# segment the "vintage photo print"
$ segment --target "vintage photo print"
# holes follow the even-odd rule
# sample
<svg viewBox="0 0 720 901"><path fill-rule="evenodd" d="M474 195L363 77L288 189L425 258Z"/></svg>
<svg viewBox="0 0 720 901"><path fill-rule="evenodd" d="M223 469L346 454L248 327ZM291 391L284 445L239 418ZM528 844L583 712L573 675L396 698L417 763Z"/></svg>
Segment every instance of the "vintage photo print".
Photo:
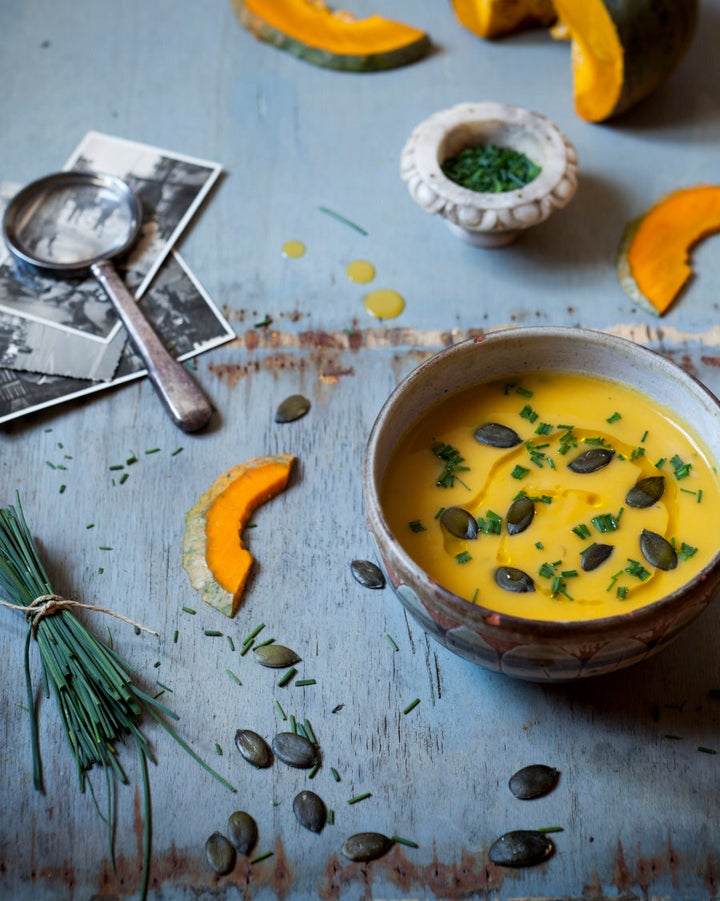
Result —
<svg viewBox="0 0 720 901"><path fill-rule="evenodd" d="M71 155L64 168L82 171L96 171L121 177L129 184L139 198L143 210L141 230L135 246L118 267L129 289L138 298L142 296L165 258L221 173L221 165L169 152L140 143L90 131ZM0 268L0 310L63 330L72 330L111 342L120 326L111 304L93 278L70 280L56 280L16 267L7 257ZM110 226L108 209L100 193L78 193L77 202L64 202L60 215L86 225L90 239ZM37 240L50 248L63 229L61 223L39 222Z"/></svg>
<svg viewBox="0 0 720 901"><path fill-rule="evenodd" d="M184 361L232 340L235 336L226 320L176 252L171 252L141 302L144 313L166 345L177 359ZM146 375L141 359L134 352L130 343L126 342L113 380L103 382L49 375L42 373L0 368L0 423L4 423L63 402L80 398Z"/></svg>

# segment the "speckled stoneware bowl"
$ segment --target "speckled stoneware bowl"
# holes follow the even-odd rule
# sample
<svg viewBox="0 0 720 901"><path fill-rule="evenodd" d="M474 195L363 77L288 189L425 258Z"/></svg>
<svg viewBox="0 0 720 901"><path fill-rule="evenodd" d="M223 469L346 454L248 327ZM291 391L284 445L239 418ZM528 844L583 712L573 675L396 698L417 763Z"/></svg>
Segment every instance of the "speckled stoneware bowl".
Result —
<svg viewBox="0 0 720 901"><path fill-rule="evenodd" d="M662 648L702 611L720 589L720 549L708 565L684 587L651 604L627 614L586 621L543 621L502 614L472 603L439 586L413 562L390 531L380 503L380 489L387 462L402 436L430 407L447 396L473 384L535 370L560 370L605 375L632 385L667 408L678 410L682 419L692 423L714 459L720 461L720 402L699 382L666 358L629 341L600 332L568 328L540 327L499 330L440 351L409 374L384 403L369 436L362 482L368 526L377 546L378 560L401 603L426 631L449 650L492 670L531 681L569 681L608 673L642 661Z"/></svg>
<svg viewBox="0 0 720 901"><path fill-rule="evenodd" d="M516 106L488 101L460 104L432 115L415 127L402 150L400 170L412 197L425 211L441 215L451 231L471 244L488 248L501 247L514 242L523 231L546 220L552 213L569 203L577 189L577 153L570 141L551 120L539 113ZM453 182L442 172L441 164L464 148L484 144L490 144L520 151L542 168L536 179L516 190L494 193L476 192Z"/></svg>

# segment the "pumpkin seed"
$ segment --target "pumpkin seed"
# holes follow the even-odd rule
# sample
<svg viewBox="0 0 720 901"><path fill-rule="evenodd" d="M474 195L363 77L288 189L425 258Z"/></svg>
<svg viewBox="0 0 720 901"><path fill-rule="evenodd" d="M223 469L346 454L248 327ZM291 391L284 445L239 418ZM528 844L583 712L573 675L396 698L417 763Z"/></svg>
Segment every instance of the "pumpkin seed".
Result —
<svg viewBox="0 0 720 901"><path fill-rule="evenodd" d="M559 773L557 769L541 764L535 764L524 767L512 775L509 781L510 790L517 799L526 800L540 797L550 792L557 784Z"/></svg>
<svg viewBox="0 0 720 901"><path fill-rule="evenodd" d="M482 425L477 428L474 434L475 439L479 442L488 446L499 448L509 448L522 443L522 439L514 429L496 422L490 422Z"/></svg>
<svg viewBox="0 0 720 901"><path fill-rule="evenodd" d="M325 803L318 795L311 791L307 790L303 790L296 795L293 802L293 810L300 825L309 830L316 833L321 832L325 825L327 818L327 811Z"/></svg>
<svg viewBox="0 0 720 901"><path fill-rule="evenodd" d="M648 507L657 502L663 496L665 483L664 476L660 475L658 476L652 476L640 479L636 483L628 492L626 496L626 502L629 506L637 508L643 508Z"/></svg>
<svg viewBox="0 0 720 901"><path fill-rule="evenodd" d="M528 497L524 495L513 501L506 515L507 532L512 535L523 532L531 523L534 517L535 509L534 502Z"/></svg>
<svg viewBox="0 0 720 901"><path fill-rule="evenodd" d="M510 867L522 867L535 865L547 859L554 852L554 844L544 833L532 830L515 830L504 834L493 843L488 852L489 859L495 864Z"/></svg>
<svg viewBox="0 0 720 901"><path fill-rule="evenodd" d="M245 855L249 854L256 843L258 835L258 828L256 822L252 816L244 811L235 811L230 816L228 820L228 836L230 841L238 852Z"/></svg>
<svg viewBox="0 0 720 901"><path fill-rule="evenodd" d="M316 749L306 737L298 733L290 732L284 732L276 735L272 742L272 749L277 757L287 765L298 768L310 768L318 762L318 757Z"/></svg>
<svg viewBox="0 0 720 901"><path fill-rule="evenodd" d="M270 644L268 645L263 645L254 649L254 654L257 662L266 667L271 668L286 668L300 662L301 658L291 649L285 646L277 644Z"/></svg>
<svg viewBox="0 0 720 901"><path fill-rule="evenodd" d="M674 569L677 565L678 560L676 551L670 543L662 535L643 528L640 539L640 545L643 555L648 562L657 568L665 571Z"/></svg>
<svg viewBox="0 0 720 901"><path fill-rule="evenodd" d="M233 869L236 861L236 854L235 849L231 843L225 836L218 832L214 832L207 840L205 846L205 851L207 860L210 866L217 875L225 875Z"/></svg>
<svg viewBox="0 0 720 901"><path fill-rule="evenodd" d="M376 859L387 853L393 844L392 840L383 834L374 832L365 832L352 835L346 839L341 847L341 853L351 861L360 862L368 862Z"/></svg>
<svg viewBox="0 0 720 901"><path fill-rule="evenodd" d="M530 592L534 592L534 581L528 574L517 568L501 566L495 571L495 579L497 584L505 590L519 593Z"/></svg>
<svg viewBox="0 0 720 901"><path fill-rule="evenodd" d="M235 743L242 756L250 763L258 768L267 768L272 764L273 756L270 747L264 739L252 730L242 729L238 729L235 735Z"/></svg>
<svg viewBox="0 0 720 901"><path fill-rule="evenodd" d="M443 510L440 519L441 525L452 535L459 538L473 540L477 538L478 530L478 524L476 519L466 509L456 506L452 506Z"/></svg>
<svg viewBox="0 0 720 901"><path fill-rule="evenodd" d="M284 399L277 408L275 415L275 421L279 423L285 423L297 420L302 417L310 410L311 404L307 398L299 394L294 394Z"/></svg>
<svg viewBox="0 0 720 901"><path fill-rule="evenodd" d="M595 569L609 558L615 546L599 543L593 543L581 553L581 567L584 571L589 572Z"/></svg>
<svg viewBox="0 0 720 901"><path fill-rule="evenodd" d="M612 449L600 447L596 447L588 450L582 453L568 464L568 467L571 471L582 474L586 474L593 473L607 466L611 461L615 453Z"/></svg>
<svg viewBox="0 0 720 901"><path fill-rule="evenodd" d="M364 587L374 589L380 589L385 587L385 578L382 572L378 566L372 562L367 560L353 560L351 564L351 571L355 579Z"/></svg>

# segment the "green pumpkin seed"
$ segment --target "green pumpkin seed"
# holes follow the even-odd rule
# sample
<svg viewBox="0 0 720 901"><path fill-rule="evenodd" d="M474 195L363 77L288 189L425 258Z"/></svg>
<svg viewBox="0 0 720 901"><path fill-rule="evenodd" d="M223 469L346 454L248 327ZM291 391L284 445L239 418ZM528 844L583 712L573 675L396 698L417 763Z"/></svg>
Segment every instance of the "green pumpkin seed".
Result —
<svg viewBox="0 0 720 901"><path fill-rule="evenodd" d="M541 764L535 764L524 767L513 774L509 781L509 789L515 797L522 800L534 799L548 794L557 784L559 773L557 769Z"/></svg>
<svg viewBox="0 0 720 901"><path fill-rule="evenodd" d="M678 562L677 553L670 543L662 536L657 533L644 529L641 534L640 541L640 547L643 555L649 563L659 569L666 571L676 568Z"/></svg>
<svg viewBox="0 0 720 901"><path fill-rule="evenodd" d="M370 561L366 560L353 560L351 564L351 571L355 579L364 587L374 589L382 589L385 585L385 578L382 572L378 566Z"/></svg>
<svg viewBox="0 0 720 901"><path fill-rule="evenodd" d="M256 822L252 816L244 811L235 811L230 816L228 820L228 836L231 843L239 853L246 855L250 853L256 843L258 835L258 828Z"/></svg>
<svg viewBox="0 0 720 901"><path fill-rule="evenodd" d="M637 508L645 508L651 506L661 498L664 492L665 482L664 476L660 475L658 476L652 476L640 479L636 483L628 492L626 496L626 502L629 506Z"/></svg>
<svg viewBox="0 0 720 901"><path fill-rule="evenodd" d="M518 534L524 531L531 523L534 517L535 509L534 503L528 496L521 496L512 503L506 515L506 520L507 530L510 535Z"/></svg>
<svg viewBox="0 0 720 901"><path fill-rule="evenodd" d="M499 423L491 422L482 425L477 428L474 434L475 439L479 442L488 446L499 448L510 448L522 443L522 439L514 429Z"/></svg>
<svg viewBox="0 0 720 901"><path fill-rule="evenodd" d="M383 834L374 832L365 832L352 835L345 840L341 848L341 853L351 861L360 862L367 862L377 859L387 853L393 845L392 840Z"/></svg>
<svg viewBox="0 0 720 901"><path fill-rule="evenodd" d="M235 865L236 859L236 853L232 844L225 836L218 832L214 832L207 840L205 846L205 851L207 860L210 866L217 875L225 875L231 871Z"/></svg>
<svg viewBox="0 0 720 901"><path fill-rule="evenodd" d="M303 790L295 796L293 803L293 810L300 825L312 832L319 833L324 828L327 818L327 811L325 803L318 795L311 791L307 790Z"/></svg>
<svg viewBox="0 0 720 901"><path fill-rule="evenodd" d="M518 593L530 592L534 592L534 581L528 574L517 568L501 566L495 571L495 580L498 585L505 590Z"/></svg>
<svg viewBox="0 0 720 901"><path fill-rule="evenodd" d="M295 394L288 397L280 403L275 414L275 421L279 423L285 423L297 420L302 417L310 410L311 404L307 398L299 394Z"/></svg>
<svg viewBox="0 0 720 901"><path fill-rule="evenodd" d="M277 644L268 644L254 649L254 654L257 662L266 667L271 668L287 668L301 661L301 658L291 649L285 646Z"/></svg>
<svg viewBox="0 0 720 901"><path fill-rule="evenodd" d="M264 739L252 730L240 729L235 733L235 743L242 756L250 763L258 768L267 768L272 764L273 756L270 747Z"/></svg>
<svg viewBox="0 0 720 901"><path fill-rule="evenodd" d="M581 553L581 567L584 571L589 572L594 570L609 558L614 549L613 545L598 543L593 543Z"/></svg>
<svg viewBox="0 0 720 901"><path fill-rule="evenodd" d="M582 453L568 464L568 467L571 471L582 474L588 474L593 473L607 466L611 461L616 451L608 448L597 447L588 450Z"/></svg>
<svg viewBox="0 0 720 901"><path fill-rule="evenodd" d="M440 518L441 525L452 535L459 538L473 540L477 538L478 532L478 524L476 519L465 509L457 506L451 506L442 511Z"/></svg>
<svg viewBox="0 0 720 901"><path fill-rule="evenodd" d="M497 865L509 867L522 867L536 865L549 858L554 850L554 844L545 834L538 831L528 830L514 830L499 837L490 848L488 854L490 860Z"/></svg>
<svg viewBox="0 0 720 901"><path fill-rule="evenodd" d="M277 734L272 741L272 749L277 757L283 762L290 766L305 769L314 766L318 760L317 750L307 738L299 733L289 732Z"/></svg>

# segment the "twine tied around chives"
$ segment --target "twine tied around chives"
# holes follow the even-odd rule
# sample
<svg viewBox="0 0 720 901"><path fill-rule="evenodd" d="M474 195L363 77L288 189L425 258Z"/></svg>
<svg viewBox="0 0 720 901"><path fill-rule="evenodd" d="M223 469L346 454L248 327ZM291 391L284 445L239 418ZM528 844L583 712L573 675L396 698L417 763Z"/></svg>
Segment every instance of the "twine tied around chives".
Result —
<svg viewBox="0 0 720 901"><path fill-rule="evenodd" d="M26 605L22 604L13 604L0 599L0 604L5 607L24 611L28 620L32 618L31 632L32 638L37 639L37 629L43 618L64 609L80 608L103 613L114 617L158 638L158 633L117 612L105 607L81 602L66 598L58 594L50 593L38 596L33 601Z"/></svg>

